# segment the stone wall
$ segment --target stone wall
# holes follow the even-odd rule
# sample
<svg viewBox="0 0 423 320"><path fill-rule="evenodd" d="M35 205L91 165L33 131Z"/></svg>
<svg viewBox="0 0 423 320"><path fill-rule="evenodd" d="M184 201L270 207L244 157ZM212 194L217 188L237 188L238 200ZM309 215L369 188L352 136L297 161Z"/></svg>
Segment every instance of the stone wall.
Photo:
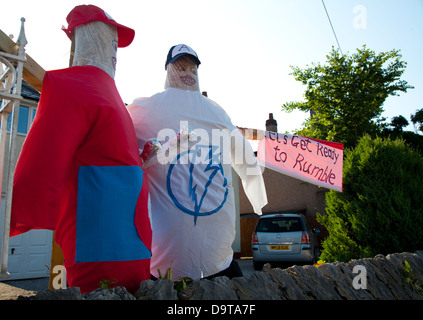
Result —
<svg viewBox="0 0 423 320"><path fill-rule="evenodd" d="M386 256L378 255L371 259L353 260L347 263L328 263L317 267L309 265L305 266L295 266L285 269L275 268L265 265L262 271L258 271L246 276L232 279L221 277L210 280L202 280L189 283L184 290L175 290L173 281L167 280L147 280L142 282L138 291L133 295L129 294L123 286L110 289L98 289L90 293L82 295L77 288L71 288L53 291L42 291L33 296L20 299L44 299L113 300L277 300L423 300L422 284L423 280L423 251L418 251L414 253L406 253L390 254ZM410 267L409 271L403 272L407 261Z"/></svg>

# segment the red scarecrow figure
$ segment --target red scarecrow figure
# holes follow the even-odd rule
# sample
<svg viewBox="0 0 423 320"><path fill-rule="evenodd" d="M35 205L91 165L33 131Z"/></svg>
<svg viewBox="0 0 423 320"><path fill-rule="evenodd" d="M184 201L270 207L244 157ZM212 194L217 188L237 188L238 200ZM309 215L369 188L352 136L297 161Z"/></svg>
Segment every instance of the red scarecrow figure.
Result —
<svg viewBox="0 0 423 320"><path fill-rule="evenodd" d="M97 289L101 281L112 281L118 286L125 286L131 293L138 289L141 281L150 278L151 230L147 206L147 191L139 156L139 151L132 121L115 85L114 79L117 47L127 47L134 39L135 31L119 24L100 8L92 5L82 5L74 8L67 17L68 28L64 30L70 39L74 36L75 50L72 67L60 70L49 71L45 75L37 113L21 152L15 172L11 224L11 236L26 232L31 229L46 229L55 230L55 241L61 247L64 258L68 285L80 288L82 293Z"/></svg>

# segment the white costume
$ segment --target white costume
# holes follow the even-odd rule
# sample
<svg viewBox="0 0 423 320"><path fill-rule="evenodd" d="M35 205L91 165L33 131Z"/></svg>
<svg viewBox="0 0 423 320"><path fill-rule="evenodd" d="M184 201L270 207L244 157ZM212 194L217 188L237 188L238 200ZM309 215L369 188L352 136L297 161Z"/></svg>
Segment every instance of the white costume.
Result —
<svg viewBox="0 0 423 320"><path fill-rule="evenodd" d="M215 274L229 267L233 258L232 244L235 236L235 207L233 187L232 174L231 165L242 179L245 191L256 213L261 214L261 209L267 202L263 179L250 145L232 123L229 117L221 107L200 93L198 83L197 69L199 61L192 49L184 45L179 45L172 48L168 56L166 90L151 97L136 99L128 108L134 123L140 150L150 138L157 138L163 145L158 153L146 160L143 167L148 176L150 192L150 216L153 234L151 266L151 273L157 277L159 268L163 274L170 267L175 281L180 277L189 277L197 279ZM177 61L170 61L175 54ZM196 61L190 60L193 55Z"/></svg>

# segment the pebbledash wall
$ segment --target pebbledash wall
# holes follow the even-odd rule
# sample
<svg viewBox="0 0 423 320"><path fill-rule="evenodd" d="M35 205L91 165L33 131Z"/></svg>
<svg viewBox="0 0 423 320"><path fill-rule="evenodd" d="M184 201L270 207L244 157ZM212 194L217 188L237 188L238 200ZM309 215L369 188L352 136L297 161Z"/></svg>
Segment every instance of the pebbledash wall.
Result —
<svg viewBox="0 0 423 320"><path fill-rule="evenodd" d="M263 214L269 213L286 212L296 212L304 214L308 221L311 227L316 227L322 231L317 237L320 242L327 234L322 226L316 220L316 213L325 214L325 195L328 189L305 182L277 172L268 168L264 168L263 175L268 199L268 203L262 210ZM252 256L251 241L251 236L254 230L258 217L254 212L252 207L244 191L240 182L239 189L240 225L241 248L240 257L247 257ZM277 123L271 112L269 118L266 122L266 131L270 131L277 132Z"/></svg>

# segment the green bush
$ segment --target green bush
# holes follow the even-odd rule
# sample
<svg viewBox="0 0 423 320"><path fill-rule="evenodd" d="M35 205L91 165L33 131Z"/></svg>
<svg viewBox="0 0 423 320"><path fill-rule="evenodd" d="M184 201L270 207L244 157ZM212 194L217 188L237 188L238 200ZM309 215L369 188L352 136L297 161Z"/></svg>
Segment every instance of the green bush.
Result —
<svg viewBox="0 0 423 320"><path fill-rule="evenodd" d="M327 261L347 261L354 259L396 252L413 251L423 248L423 159L421 155L409 147L403 140L375 139L365 135L354 149L345 151L345 155L343 171L343 192L330 191L326 195L326 215L317 214L317 220L328 229L329 235L323 242L321 259Z"/></svg>

